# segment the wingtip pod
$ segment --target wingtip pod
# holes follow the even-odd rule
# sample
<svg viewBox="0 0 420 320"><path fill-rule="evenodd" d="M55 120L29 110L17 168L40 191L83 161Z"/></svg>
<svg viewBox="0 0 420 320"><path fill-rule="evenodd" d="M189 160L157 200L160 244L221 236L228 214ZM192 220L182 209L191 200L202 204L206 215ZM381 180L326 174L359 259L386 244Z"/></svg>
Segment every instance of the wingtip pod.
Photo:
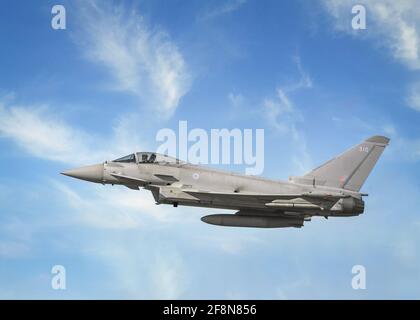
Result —
<svg viewBox="0 0 420 320"><path fill-rule="evenodd" d="M366 138L366 142L370 142L380 144L388 145L390 138L383 136L375 135L377 136L373 136L367 139Z"/></svg>

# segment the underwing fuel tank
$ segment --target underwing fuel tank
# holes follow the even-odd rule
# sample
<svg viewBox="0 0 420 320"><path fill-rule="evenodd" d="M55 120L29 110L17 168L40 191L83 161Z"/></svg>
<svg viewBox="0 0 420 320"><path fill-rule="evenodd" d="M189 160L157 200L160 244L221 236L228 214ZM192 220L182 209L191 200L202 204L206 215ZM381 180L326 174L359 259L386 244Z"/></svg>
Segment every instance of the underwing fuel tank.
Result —
<svg viewBox="0 0 420 320"><path fill-rule="evenodd" d="M212 215L208 215L201 218L203 222L210 224L222 226L239 227L248 227L267 228L271 228L294 227L299 228L303 226L303 219L301 218L270 217L264 216L251 216L247 215L227 214L216 214Z"/></svg>

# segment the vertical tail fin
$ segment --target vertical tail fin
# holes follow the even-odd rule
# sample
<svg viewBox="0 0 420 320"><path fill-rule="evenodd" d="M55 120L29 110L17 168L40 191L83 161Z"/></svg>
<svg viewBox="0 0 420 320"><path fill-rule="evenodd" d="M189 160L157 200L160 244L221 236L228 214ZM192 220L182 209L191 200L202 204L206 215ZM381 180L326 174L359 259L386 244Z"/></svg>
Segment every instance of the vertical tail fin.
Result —
<svg viewBox="0 0 420 320"><path fill-rule="evenodd" d="M371 171L390 140L389 138L382 136L373 136L320 166L310 172L302 177L305 180L313 181L314 184L347 189L353 191L359 191Z"/></svg>

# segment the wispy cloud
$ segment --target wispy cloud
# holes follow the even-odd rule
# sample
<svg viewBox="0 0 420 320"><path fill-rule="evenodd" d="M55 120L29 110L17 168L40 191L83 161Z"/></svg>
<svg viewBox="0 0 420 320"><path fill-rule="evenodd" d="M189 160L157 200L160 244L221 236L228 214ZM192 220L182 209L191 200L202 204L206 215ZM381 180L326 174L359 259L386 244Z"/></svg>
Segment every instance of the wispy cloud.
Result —
<svg viewBox="0 0 420 320"><path fill-rule="evenodd" d="M179 220L188 221L188 219L182 218L182 214L173 211L170 206L158 206L156 205L150 192L141 190L130 190L123 187L114 187L110 190L111 187L97 186L89 186L87 190L81 191L77 191L65 184L56 181L52 181L52 187L57 193L57 197L60 197L68 206L72 208L75 215L74 222L100 229L136 229L142 227L150 218L155 221L164 222L173 222Z"/></svg>
<svg viewBox="0 0 420 320"><path fill-rule="evenodd" d="M415 0L396 1L388 0L377 1L373 0L366 0L362 2L355 0L323 0L324 7L334 20L336 30L352 35L352 36L370 40L378 46L386 49L395 60L400 62L410 70L420 71L420 3ZM357 4L363 4L366 8L366 30L353 30L351 26L351 20L353 16L350 9ZM409 107L420 112L420 86L418 82L409 87L405 102Z"/></svg>
<svg viewBox="0 0 420 320"><path fill-rule="evenodd" d="M303 119L301 114L291 101L285 91L281 88L277 88L275 98L266 98L263 103L265 113L264 114L267 123L273 128L277 131L283 134L290 134L296 139L298 134L296 128L296 123Z"/></svg>
<svg viewBox="0 0 420 320"><path fill-rule="evenodd" d="M299 146L300 150L299 154L293 158L300 172L306 171L310 168L311 162L306 146L306 140L303 133L298 128L298 123L303 121L303 116L292 100L290 96L300 90L303 89L312 87L312 81L308 74L304 72L299 57L295 57L295 61L300 77L298 82L277 88L275 97L265 98L263 102L263 116L268 125L277 132L282 135L285 135L291 137L295 146Z"/></svg>
<svg viewBox="0 0 420 320"><path fill-rule="evenodd" d="M28 245L24 243L20 242L10 241L0 241L0 257L3 258L18 258L26 255L30 250Z"/></svg>
<svg viewBox="0 0 420 320"><path fill-rule="evenodd" d="M297 82L293 82L277 88L275 98L265 98L263 104L264 117L268 124L277 131L283 134L291 134L294 139L299 139L299 133L296 128L296 123L302 121L303 119L299 109L295 105L290 97L290 96L302 89L312 88L312 81L308 74L304 71L299 57L294 57L294 61L299 75L299 79Z"/></svg>
<svg viewBox="0 0 420 320"><path fill-rule="evenodd" d="M391 147L389 151L387 151L391 157L398 161L416 162L420 160L420 139L416 138L408 138L401 135L401 134L393 124L386 124L381 129L379 128L375 131L379 132L382 131L386 133L390 137L392 142Z"/></svg>
<svg viewBox="0 0 420 320"><path fill-rule="evenodd" d="M114 292L122 294L124 298L145 299L177 299L182 298L190 283L191 273L184 261L184 257L178 253L176 247L166 245L160 241L158 236L153 242L153 246L149 244L150 240L154 238L149 233L145 239L143 233L129 233L128 230L125 234L116 232L114 233L107 233L107 237L98 240L94 238L83 246L80 250L90 257L94 256L96 260L104 260L107 270L111 271L110 283L112 283Z"/></svg>
<svg viewBox="0 0 420 320"><path fill-rule="evenodd" d="M205 247L211 247L211 249L215 249L219 250L224 253L230 255L240 255L244 253L253 250L257 250L267 244L265 240L259 237L251 232L245 234L240 232L236 232L232 230L227 230L227 232L223 232L217 233L217 237L213 234L208 235L202 234L198 235L196 242L198 244Z"/></svg>
<svg viewBox="0 0 420 320"><path fill-rule="evenodd" d="M295 56L294 55L293 60L295 64L299 75L299 79L297 82L284 86L284 90L288 92L293 92L299 90L299 89L312 88L313 84L312 80L308 73L303 69L300 57L299 56Z"/></svg>
<svg viewBox="0 0 420 320"><path fill-rule="evenodd" d="M244 103L245 100L243 95L241 94L236 94L231 92L231 93L228 94L228 99L231 104L235 110L237 110L243 107Z"/></svg>
<svg viewBox="0 0 420 320"><path fill-rule="evenodd" d="M237 10L240 8L245 4L246 4L247 0L226 0L222 5L215 7L214 7L210 9L199 17L199 20L206 20L215 18L219 16L227 14Z"/></svg>
<svg viewBox="0 0 420 320"><path fill-rule="evenodd" d="M52 116L46 112L47 107L39 107L29 108L18 106L6 107L0 104L0 136L9 138L16 142L16 144L32 155L45 159L70 163L74 163L74 161L84 161L89 160L85 157L90 153L88 147L93 141L88 135L69 126L58 118Z"/></svg>
<svg viewBox="0 0 420 320"><path fill-rule="evenodd" d="M366 11L367 29L355 31L351 26L351 20L353 16L351 13L351 7L362 2L355 0L323 0L323 3L329 14L333 17L336 29L339 31L346 32L355 36L359 36L374 40L379 45L388 48L394 58L401 62L411 69L420 70L420 39L419 35L420 25L420 9L419 2L415 0L398 1L388 0L377 1L373 0L366 0L361 3L366 6Z"/></svg>
<svg viewBox="0 0 420 320"><path fill-rule="evenodd" d="M362 119L356 116L352 115L353 116L347 116L343 118L342 117L334 116L331 119L334 124L342 128L346 126L351 127L352 130L356 130L360 131L361 130L365 131L374 132L375 130L374 126L369 122Z"/></svg>
<svg viewBox="0 0 420 320"><path fill-rule="evenodd" d="M160 28L153 28L148 25L140 14L133 10L128 10L122 6L116 7L104 2L89 1L78 3L81 15L80 32L76 34L82 44L87 56L94 62L103 65L114 79L113 89L132 94L139 97L144 106L159 112L159 116L166 118L170 117L175 111L181 99L189 90L192 82L192 78L185 60L178 47L171 39L168 33Z"/></svg>
<svg viewBox="0 0 420 320"><path fill-rule="evenodd" d="M145 236L150 240L150 233L163 228L165 224L173 224L180 223L184 225L192 221L197 224L196 217L184 214L188 209L181 211L175 211L169 206L155 206L152 195L147 191L135 191L120 187L87 186L85 190L74 189L54 179L50 184L56 195L71 211L70 223L88 228L93 232L100 229L108 234L108 238L101 241L93 240L82 249L88 256L104 259L115 273L117 287L127 296L131 298L153 299L176 299L182 297L189 283L187 270L182 257L175 249L168 248L159 241L155 241L152 249L140 240ZM139 240L133 242L133 238ZM137 233L141 228L142 232Z"/></svg>
<svg viewBox="0 0 420 320"><path fill-rule="evenodd" d="M420 82L418 82L413 84L412 84L409 89L408 95L406 100L407 105L413 109L420 112Z"/></svg>
<svg viewBox="0 0 420 320"><path fill-rule="evenodd" d="M107 198L98 189L90 191L87 199L80 194L66 185L55 181L52 185L58 193L58 196L62 198L69 207L73 208L73 218L75 223L88 226L93 228L104 229L136 229L142 226L142 218L137 214L135 214L131 211L127 211L127 207L131 207L138 205L138 201L133 201L130 203L125 203L121 199L118 206L114 203L107 201ZM108 195L112 196L113 192ZM142 200L139 196L138 200Z"/></svg>
<svg viewBox="0 0 420 320"><path fill-rule="evenodd" d="M71 164L85 164L104 160L140 149L140 144L138 135L130 134L130 126L126 123L129 119L123 118L116 124L109 136L101 137L95 135L87 132L79 128L71 126L58 116L52 114L48 106L31 106L27 105L23 106L11 104L6 105L0 101L0 137L9 138L28 153L39 158Z"/></svg>
<svg viewBox="0 0 420 320"><path fill-rule="evenodd" d="M167 252L164 254L157 254L154 261L153 266L152 279L156 298L161 299L179 299L186 289L188 282L187 272L182 259L181 256L173 252L169 253Z"/></svg>

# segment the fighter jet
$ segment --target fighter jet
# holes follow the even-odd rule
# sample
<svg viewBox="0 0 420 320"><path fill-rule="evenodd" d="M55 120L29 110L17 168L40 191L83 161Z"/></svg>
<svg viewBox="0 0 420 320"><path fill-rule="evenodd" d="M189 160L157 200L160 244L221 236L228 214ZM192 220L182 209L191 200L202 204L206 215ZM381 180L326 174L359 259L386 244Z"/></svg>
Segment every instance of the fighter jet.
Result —
<svg viewBox="0 0 420 320"><path fill-rule="evenodd" d="M201 217L202 222L221 226L271 228L288 227L300 228L314 216L331 217L345 217L361 215L364 211L364 202L362 198L368 194L361 193L360 189L387 145L390 139L383 136L373 136L302 176L290 177L288 181L279 181L227 172L188 163L169 156L152 152L137 152L111 161L64 171L64 175L96 183L122 185L135 190L143 188L151 191L157 204L164 204L212 208L236 210L234 214L214 214Z"/></svg>

